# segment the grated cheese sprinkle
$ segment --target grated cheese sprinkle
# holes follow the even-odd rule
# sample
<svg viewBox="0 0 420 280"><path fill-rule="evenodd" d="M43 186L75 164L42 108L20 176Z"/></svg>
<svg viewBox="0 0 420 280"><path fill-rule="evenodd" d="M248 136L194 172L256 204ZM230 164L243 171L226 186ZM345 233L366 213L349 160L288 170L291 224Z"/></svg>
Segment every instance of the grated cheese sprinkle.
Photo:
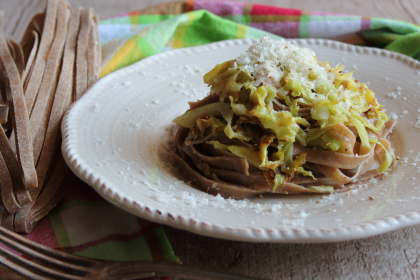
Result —
<svg viewBox="0 0 420 280"><path fill-rule="evenodd" d="M254 85L258 87L261 83L272 84L277 84L285 73L289 79L297 80L303 85L313 88L327 83L330 84L333 82L335 77L333 73L329 73L325 68L319 65L314 51L307 48L300 48L288 41L284 40L272 40L266 34L260 42L252 46L236 60L235 68L239 66L242 70L246 70L255 78ZM317 79L311 81L308 77L310 71L317 75Z"/></svg>

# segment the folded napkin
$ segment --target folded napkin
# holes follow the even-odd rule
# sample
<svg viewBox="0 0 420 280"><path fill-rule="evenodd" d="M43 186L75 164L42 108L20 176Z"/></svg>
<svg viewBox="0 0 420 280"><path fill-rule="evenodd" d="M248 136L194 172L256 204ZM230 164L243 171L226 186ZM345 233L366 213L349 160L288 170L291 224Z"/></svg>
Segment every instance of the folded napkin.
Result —
<svg viewBox="0 0 420 280"><path fill-rule="evenodd" d="M103 67L101 77L153 54L177 48L196 46L222 40L242 38L261 38L267 31L272 37L303 38L327 38L353 44L371 46L389 49L420 59L420 26L396 20L305 11L238 2L192 0L168 3L129 13L110 19L101 21L99 25L100 38L103 45ZM174 253L162 228L158 225L136 217L119 209L105 201L83 182L77 180L59 205L26 237L51 247L78 255L102 259L117 260L143 260L179 262L178 257Z"/></svg>

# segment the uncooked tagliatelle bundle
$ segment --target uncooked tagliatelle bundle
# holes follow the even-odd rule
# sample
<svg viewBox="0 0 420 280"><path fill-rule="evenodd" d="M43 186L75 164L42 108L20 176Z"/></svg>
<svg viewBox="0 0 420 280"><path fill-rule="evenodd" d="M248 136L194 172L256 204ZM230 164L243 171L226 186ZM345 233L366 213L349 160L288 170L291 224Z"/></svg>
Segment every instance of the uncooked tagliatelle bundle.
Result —
<svg viewBox="0 0 420 280"><path fill-rule="evenodd" d="M327 193L347 189L346 184L363 181L381 175L394 163L395 157L390 143L386 138L396 122L389 119L367 85L353 78L353 72L343 73L344 66L331 67L327 62L320 63L312 50L298 47L284 40L275 41L266 36L236 59L219 64L204 76L204 82L211 87L208 96L196 102L190 102L190 109L176 119L174 163L179 170L193 185L206 192L226 198L242 199L264 193L296 194L309 193Z"/></svg>
<svg viewBox="0 0 420 280"><path fill-rule="evenodd" d="M69 169L61 153L61 138L60 127L62 117L71 104L75 101L97 80L101 56L100 43L98 35L97 18L93 9L71 8L67 0L47 0L45 12L35 15L29 23L20 43L5 38L3 32L3 12L0 11L0 122L0 189L0 225L11 230L28 233L33 230L39 220L47 215L49 211L55 207L75 180L75 176Z"/></svg>

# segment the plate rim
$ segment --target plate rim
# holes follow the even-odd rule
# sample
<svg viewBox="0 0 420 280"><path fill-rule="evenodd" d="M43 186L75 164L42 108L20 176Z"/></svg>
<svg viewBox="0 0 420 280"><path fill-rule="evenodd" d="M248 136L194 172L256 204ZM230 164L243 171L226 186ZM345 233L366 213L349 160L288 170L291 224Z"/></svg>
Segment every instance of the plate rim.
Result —
<svg viewBox="0 0 420 280"><path fill-rule="evenodd" d="M299 228L295 227L279 228L257 228L252 226L248 228L230 227L213 224L197 219L183 217L178 214L174 214L168 211L164 214L159 210L124 197L112 184L108 184L100 175L88 166L77 152L77 137L75 120L78 112L83 105L89 101L92 89L112 78L151 59L155 59L170 52L177 53L191 52L222 47L228 47L240 45L248 45L259 41L259 39L233 39L194 47L171 50L153 55L107 75L91 86L81 98L70 106L63 118L61 125L62 140L62 154L69 168L82 180L88 184L100 195L106 200L125 211L150 221L189 231L194 233L211 237L240 241L256 242L301 243L337 242L368 237L420 223L420 209L402 214L351 225L326 228ZM408 56L383 49L352 45L327 39L286 39L289 41L307 46L318 45L353 52L387 57L401 62L414 69L420 69L420 62Z"/></svg>

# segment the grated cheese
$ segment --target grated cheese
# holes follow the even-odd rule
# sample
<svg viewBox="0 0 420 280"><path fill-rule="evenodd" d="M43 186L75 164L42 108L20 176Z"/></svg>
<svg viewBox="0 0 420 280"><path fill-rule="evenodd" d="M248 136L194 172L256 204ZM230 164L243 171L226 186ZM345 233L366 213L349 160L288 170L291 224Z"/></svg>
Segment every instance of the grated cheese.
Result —
<svg viewBox="0 0 420 280"><path fill-rule="evenodd" d="M260 42L252 46L236 60L234 67L238 67L249 72L255 79L252 83L258 87L261 83L270 84L279 84L280 80L285 73L288 79L297 80L303 85L313 88L327 84L332 84L335 78L334 74L329 72L317 62L315 51L307 48L300 48L288 41L282 40L271 40L269 36L264 36ZM311 70L318 78L312 81L308 77Z"/></svg>
<svg viewBox="0 0 420 280"><path fill-rule="evenodd" d="M393 92L389 93L386 95L390 98L395 99L398 97L397 94L396 94Z"/></svg>

